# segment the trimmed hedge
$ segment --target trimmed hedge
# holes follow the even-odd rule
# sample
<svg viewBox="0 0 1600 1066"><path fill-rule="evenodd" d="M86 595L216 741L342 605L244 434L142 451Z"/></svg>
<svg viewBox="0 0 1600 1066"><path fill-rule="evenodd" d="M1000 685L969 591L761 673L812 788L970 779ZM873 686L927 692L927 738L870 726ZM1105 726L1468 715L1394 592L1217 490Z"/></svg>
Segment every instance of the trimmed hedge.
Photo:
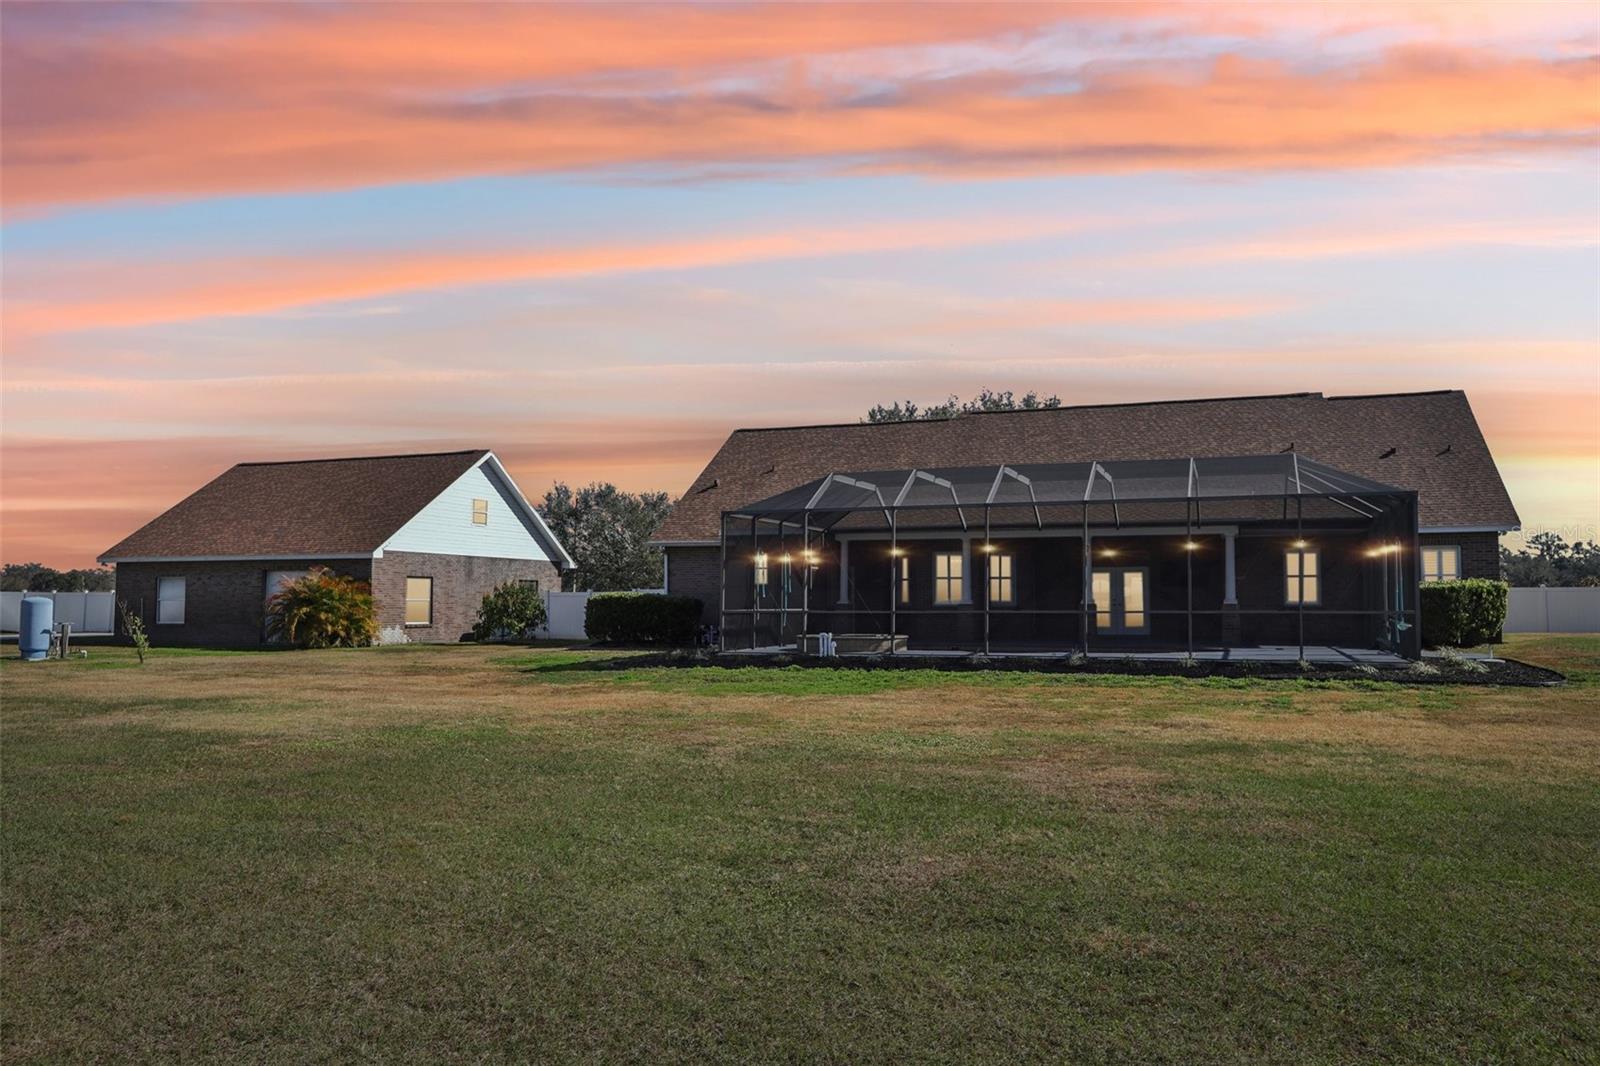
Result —
<svg viewBox="0 0 1600 1066"><path fill-rule="evenodd" d="M614 643L684 645L693 643L701 615L701 600L689 597L627 592L608 592L592 595L586 606L586 633L590 640Z"/></svg>
<svg viewBox="0 0 1600 1066"><path fill-rule="evenodd" d="M1422 583L1420 604L1423 642L1430 647L1450 646L1469 647L1495 640L1503 630L1507 614L1508 585L1501 581L1484 578Z"/></svg>

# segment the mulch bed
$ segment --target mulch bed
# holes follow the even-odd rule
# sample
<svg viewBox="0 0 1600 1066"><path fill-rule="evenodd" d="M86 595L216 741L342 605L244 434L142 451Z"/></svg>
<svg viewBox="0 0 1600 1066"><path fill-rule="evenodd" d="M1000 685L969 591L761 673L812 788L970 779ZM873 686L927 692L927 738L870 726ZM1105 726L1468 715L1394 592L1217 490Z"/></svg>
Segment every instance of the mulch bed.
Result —
<svg viewBox="0 0 1600 1066"><path fill-rule="evenodd" d="M1376 665L1371 673L1350 665L1316 663L1303 670L1294 663L1198 660L1190 664L1175 660L1093 659L1078 662L1058 657L919 656L914 653L876 656L825 658L788 653L728 655L702 651L671 651L592 661L584 666L596 670L621 670L658 667L680 668L703 667L734 669L751 667L868 670L933 670L953 672L991 671L1131 676L1331 681L1378 681L1403 684L1497 685L1531 687L1558 685L1567 680L1561 673L1512 659L1476 663L1478 670L1456 661L1433 658L1426 660L1427 668Z"/></svg>

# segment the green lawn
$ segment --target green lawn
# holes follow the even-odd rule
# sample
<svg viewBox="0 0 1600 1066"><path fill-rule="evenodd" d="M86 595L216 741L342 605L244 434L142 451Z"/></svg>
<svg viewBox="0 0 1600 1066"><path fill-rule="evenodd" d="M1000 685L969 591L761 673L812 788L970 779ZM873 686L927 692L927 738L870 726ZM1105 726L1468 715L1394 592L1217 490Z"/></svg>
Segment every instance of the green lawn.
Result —
<svg viewBox="0 0 1600 1066"><path fill-rule="evenodd" d="M0 667L3 906L1 1055L7 1063L96 1059L753 1061L1594 1061L1600 1017L1600 637L1517 639L1510 653L1569 672L1572 684L1543 690L758 669L586 671L583 651L461 647L260 654L160 654L141 668L121 649L93 649L89 661Z"/></svg>

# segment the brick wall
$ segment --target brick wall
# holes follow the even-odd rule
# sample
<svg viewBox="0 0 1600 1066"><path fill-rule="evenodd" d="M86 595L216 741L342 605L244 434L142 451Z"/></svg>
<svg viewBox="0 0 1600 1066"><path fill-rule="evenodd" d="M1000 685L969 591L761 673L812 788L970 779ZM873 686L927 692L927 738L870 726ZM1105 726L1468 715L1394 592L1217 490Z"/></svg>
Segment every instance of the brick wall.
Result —
<svg viewBox="0 0 1600 1066"><path fill-rule="evenodd" d="M1499 553L1499 534L1492 533L1425 533L1420 535L1420 543L1425 546L1456 546L1460 548L1461 562L1461 576L1465 578L1483 578L1498 579L1501 573Z"/></svg>
<svg viewBox="0 0 1600 1066"><path fill-rule="evenodd" d="M266 575L271 571L305 570L318 565L363 580L370 579L370 559L329 560L285 560L228 562L124 563L116 564L116 596L143 620L152 646L193 646L248 647L262 643L265 621ZM180 624L156 624L157 579L163 577L184 577L186 582L184 621ZM117 628L123 630L119 616Z"/></svg>
<svg viewBox="0 0 1600 1066"><path fill-rule="evenodd" d="M721 546L706 547L667 547L668 594L687 596L699 599L702 604L702 624L714 624L718 621L721 597Z"/></svg>
<svg viewBox="0 0 1600 1066"><path fill-rule="evenodd" d="M380 629L399 630L412 642L455 642L471 630L484 595L502 582L525 579L538 579L542 591L560 591L559 573L552 562L401 552L388 552L372 562L372 579ZM432 624L421 626L405 626L405 589L407 577L432 577Z"/></svg>

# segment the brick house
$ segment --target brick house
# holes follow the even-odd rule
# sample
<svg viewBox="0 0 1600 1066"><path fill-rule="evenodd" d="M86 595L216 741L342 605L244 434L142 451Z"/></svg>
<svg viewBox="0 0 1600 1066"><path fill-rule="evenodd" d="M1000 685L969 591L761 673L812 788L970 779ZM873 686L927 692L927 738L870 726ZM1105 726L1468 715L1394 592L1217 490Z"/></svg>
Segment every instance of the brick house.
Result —
<svg viewBox="0 0 1600 1066"><path fill-rule="evenodd" d="M143 620L153 645L253 646L265 642L266 600L284 583L319 565L370 583L385 641L456 642L471 629L483 595L505 581L527 581L547 590L559 588L559 573L574 563L490 450L456 452L238 464L109 549L99 561L116 566L116 596Z"/></svg>
<svg viewBox="0 0 1600 1066"><path fill-rule="evenodd" d="M893 633L927 649L1064 649L1086 644L1131 648L1293 644L1297 640L1415 650L1418 633L1416 587L1425 580L1499 576L1498 539L1520 523L1464 392L1441 391L1341 397L1313 393L969 414L946 419L884 424L857 423L735 430L688 489L651 542L665 551L668 592L696 597L732 646L785 646L818 631Z"/></svg>

